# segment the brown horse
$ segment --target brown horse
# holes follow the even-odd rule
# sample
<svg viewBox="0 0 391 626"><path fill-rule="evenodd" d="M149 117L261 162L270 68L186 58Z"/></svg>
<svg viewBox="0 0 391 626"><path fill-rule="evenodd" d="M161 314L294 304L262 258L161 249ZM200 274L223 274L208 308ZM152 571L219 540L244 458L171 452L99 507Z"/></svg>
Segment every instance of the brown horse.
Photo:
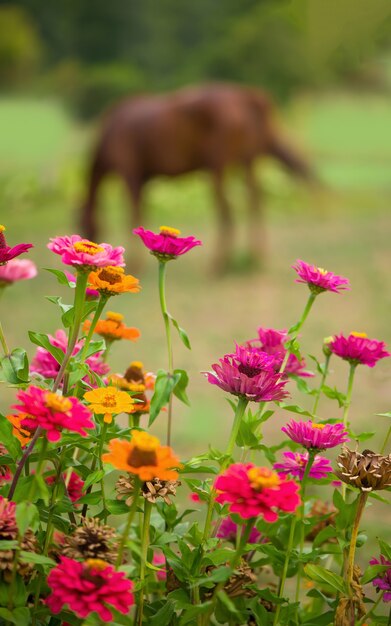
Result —
<svg viewBox="0 0 391 626"><path fill-rule="evenodd" d="M131 198L133 209L132 226L143 224L141 196L145 183L158 175L175 176L197 170L207 170L212 177L219 219L218 257L216 261L219 268L226 264L232 247L233 235L233 222L231 208L224 190L223 180L226 168L231 165L243 166L248 192L249 220L249 250L259 258L264 247L264 241L259 187L254 173L254 163L257 158L269 155L278 159L294 174L309 180L314 178L309 166L283 139L274 121L274 109L268 97L258 89L224 84L210 84L204 86L184 88L173 93L161 95L143 95L122 101L107 113L93 158L87 197L83 206L82 228L88 238L95 239L97 235L95 211L97 191L102 180L107 174L116 173L124 179Z"/></svg>

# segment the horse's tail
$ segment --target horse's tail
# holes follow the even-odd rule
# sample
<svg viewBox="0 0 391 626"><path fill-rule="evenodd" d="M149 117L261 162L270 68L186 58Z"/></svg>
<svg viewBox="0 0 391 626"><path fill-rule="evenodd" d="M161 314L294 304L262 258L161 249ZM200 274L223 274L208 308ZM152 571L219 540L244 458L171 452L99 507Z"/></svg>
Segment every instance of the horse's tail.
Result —
<svg viewBox="0 0 391 626"><path fill-rule="evenodd" d="M301 178L310 183L318 183L320 182L314 169L308 161L294 148L284 139L276 133L270 140L268 150L268 154L282 163L293 175Z"/></svg>
<svg viewBox="0 0 391 626"><path fill-rule="evenodd" d="M105 156L104 147L100 141L93 154L87 177L87 189L86 196L81 208L81 214L80 218L82 234L90 240L96 239L97 233L96 207L98 187L109 170Z"/></svg>

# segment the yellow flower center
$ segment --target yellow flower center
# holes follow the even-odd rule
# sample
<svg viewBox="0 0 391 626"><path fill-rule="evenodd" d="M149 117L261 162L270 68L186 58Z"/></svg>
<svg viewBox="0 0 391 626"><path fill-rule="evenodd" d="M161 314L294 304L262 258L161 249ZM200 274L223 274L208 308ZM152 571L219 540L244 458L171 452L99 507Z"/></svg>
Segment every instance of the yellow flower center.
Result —
<svg viewBox="0 0 391 626"><path fill-rule="evenodd" d="M362 332L351 331L350 334L352 336L359 338L367 338L367 334Z"/></svg>
<svg viewBox="0 0 391 626"><path fill-rule="evenodd" d="M174 228L167 226L161 226L160 228L160 232L165 235L169 235L173 237L176 237L180 235L181 231L175 228Z"/></svg>
<svg viewBox="0 0 391 626"><path fill-rule="evenodd" d="M305 459L302 458L300 454L296 454L295 456L295 460L298 465L300 466L304 466L306 463L305 464Z"/></svg>
<svg viewBox="0 0 391 626"><path fill-rule="evenodd" d="M251 486L254 490L260 491L264 488L272 488L277 487L280 483L280 479L277 473L267 468L261 468L255 467L248 470L247 475L249 479Z"/></svg>
<svg viewBox="0 0 391 626"><path fill-rule="evenodd" d="M73 244L73 246L76 251L76 252L89 254L91 255L95 255L100 252L104 252L104 248L95 243L88 240L83 240Z"/></svg>
<svg viewBox="0 0 391 626"><path fill-rule="evenodd" d="M90 558L85 561L85 565L90 569L95 569L101 571L102 571L108 567L108 564L104 561L102 559L98 559Z"/></svg>
<svg viewBox="0 0 391 626"><path fill-rule="evenodd" d="M123 315L115 312L109 311L106 314L106 319L110 321L118 322L119 323L123 321L124 317Z"/></svg>
<svg viewBox="0 0 391 626"><path fill-rule="evenodd" d="M58 395L55 393L49 392L45 394L45 402L46 406L56 412L65 413L69 411L72 407L72 402L67 398Z"/></svg>
<svg viewBox="0 0 391 626"><path fill-rule="evenodd" d="M314 428L321 430L325 428L325 424L317 424L313 423L310 425Z"/></svg>
<svg viewBox="0 0 391 626"><path fill-rule="evenodd" d="M143 367L143 363L140 361L135 361L131 362L131 363L129 367L132 368L134 368L142 370L144 366Z"/></svg>
<svg viewBox="0 0 391 626"><path fill-rule="evenodd" d="M110 284L114 284L119 283L122 281L124 270L122 267L108 266L99 271L98 276L100 280L107 282Z"/></svg>
<svg viewBox="0 0 391 626"><path fill-rule="evenodd" d="M318 267L316 268L318 272L322 275L325 275L329 272L325 269L320 267Z"/></svg>
<svg viewBox="0 0 391 626"><path fill-rule="evenodd" d="M141 431L132 431L132 438L131 442L134 446L128 457L128 464L134 467L153 466L158 464L156 451L160 446L160 442L158 438L150 435L148 433Z"/></svg>
<svg viewBox="0 0 391 626"><path fill-rule="evenodd" d="M5 226L0 224L0 233L4 232L6 230Z"/></svg>
<svg viewBox="0 0 391 626"><path fill-rule="evenodd" d="M106 393L103 397L101 401L102 406L107 409L110 408L115 408L117 403L116 398L116 394L114 393Z"/></svg>

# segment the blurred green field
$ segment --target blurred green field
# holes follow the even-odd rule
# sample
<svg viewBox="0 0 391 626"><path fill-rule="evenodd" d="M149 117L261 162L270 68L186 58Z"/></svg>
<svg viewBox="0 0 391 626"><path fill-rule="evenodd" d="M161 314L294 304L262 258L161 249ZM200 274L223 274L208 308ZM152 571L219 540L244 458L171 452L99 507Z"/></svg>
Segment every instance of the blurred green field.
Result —
<svg viewBox="0 0 391 626"><path fill-rule="evenodd" d="M190 335L193 348L191 353L175 340L175 365L189 370L191 408L175 404L174 446L183 458L203 450L208 444L224 447L232 415L222 392L208 385L201 373L238 342L254 337L258 326L289 327L300 315L308 294L305 287L294 283L295 273L289 268L298 257L351 278L352 291L342 296L327 294L320 296L304 330L302 344L304 352L320 356L323 337L337 332L355 330L390 342L391 109L384 97L337 93L321 96L301 96L282 114L282 122L290 135L312 159L328 189L316 194L289 178L279 167L269 162L259 166L259 176L264 188L265 220L267 232L267 261L262 271L246 272L243 260L245 221L245 196L240 174L233 171L228 180L229 197L235 206L239 232L235 272L218 279L211 274L215 229L213 205L207 178L201 173L174 180L159 180L150 185L146 198L148 227L170 224L202 239L205 245L169 266L168 307ZM40 266L39 278L11 288L2 302L1 317L10 346L26 345L30 355L34 352L27 339L27 329L53 333L58 325L58 310L43 296L61 294L66 301L67 293L43 267L60 267L59 259L45 248L49 237L77 232L77 210L82 197L87 156L96 128L77 125L55 101L4 99L0 100L0 222L6 224L9 242L33 242L35 247L29 256ZM126 314L126 323L139 327L143 333L139 343L116 345L112 351L112 371L121 373L132 359L142 360L149 371L166 366L165 343L157 296L157 269L155 260L144 252L145 266L140 276L143 289L139 295L126 295L111 301L109 308ZM389 424L375 413L390 411L390 363L385 360L372 370L359 367L351 414L355 429L376 432L371 448L380 445ZM119 180L107 182L100 197L101 239L128 249L138 244L129 229L127 197ZM278 412L265 428L266 442L279 438L280 428L290 415ZM346 388L347 365L334 361L330 385ZM320 414L335 417L342 415L337 404L322 399ZM14 398L14 391L1 388L0 410L7 411ZM301 398L292 390L295 400L307 407L310 400ZM162 434L163 422L153 428Z"/></svg>

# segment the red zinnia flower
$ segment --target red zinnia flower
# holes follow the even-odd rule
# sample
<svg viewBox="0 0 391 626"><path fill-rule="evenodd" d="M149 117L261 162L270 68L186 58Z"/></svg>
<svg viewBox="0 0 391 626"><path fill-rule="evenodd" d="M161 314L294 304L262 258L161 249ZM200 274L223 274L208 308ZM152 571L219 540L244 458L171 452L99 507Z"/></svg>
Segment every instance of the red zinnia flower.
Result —
<svg viewBox="0 0 391 626"><path fill-rule="evenodd" d="M317 266L308 264L301 260L297 260L295 265L291 266L297 273L299 277L295 282L302 283L306 283L311 291L316 295L325 291L329 291L337 293L345 289L350 289L349 283L348 279L335 274Z"/></svg>
<svg viewBox="0 0 391 626"><path fill-rule="evenodd" d="M59 613L66 604L79 618L87 618L91 613L96 612L104 623L112 623L113 617L112 611L108 607L112 607L123 614L127 614L130 608L134 603L134 597L132 593L133 583L125 577L124 572L116 572L112 566L99 559L89 559L84 563L65 557L61 557L60 562L50 573L47 580L49 586L52 590L51 594L45 601L51 612L55 614Z"/></svg>
<svg viewBox="0 0 391 626"><path fill-rule="evenodd" d="M5 264L12 259L22 254L32 248L34 244L24 244L26 243L19 244L11 248L7 245L5 235L4 236L5 227L2 225L0 225L0 266Z"/></svg>
<svg viewBox="0 0 391 626"><path fill-rule="evenodd" d="M201 240L196 240L193 236L187 237L180 237L180 231L174 228L165 226L161 226L158 234L140 227L133 230L133 233L139 236L142 240L145 246L159 259L165 261L175 259L179 256L184 254L194 247L202 244Z"/></svg>
<svg viewBox="0 0 391 626"><path fill-rule="evenodd" d="M57 394L31 385L26 391L19 391L17 397L21 404L15 405L13 407L27 414L21 422L21 425L29 430L35 430L38 426L47 431L47 437L49 441L58 441L61 437L61 431L64 429L78 433L83 436L87 436L86 429L94 428L90 412L76 397L64 397Z"/></svg>
<svg viewBox="0 0 391 626"><path fill-rule="evenodd" d="M298 494L298 485L292 480L288 480L266 467L257 467L250 463L248 464L237 463L232 465L221 475L217 477L214 487L220 492L215 500L221 503L230 503L229 509L230 513L238 513L244 520L261 515L267 522L275 522L278 518L277 511L294 512L300 504L300 498Z"/></svg>
<svg viewBox="0 0 391 626"><path fill-rule="evenodd" d="M390 353L385 350L386 346L384 342L373 339L369 339L365 333L351 332L347 338L342 334L334 336L332 341L327 344L331 352L352 364L356 365L361 364L366 365L373 368L379 360L390 356Z"/></svg>

